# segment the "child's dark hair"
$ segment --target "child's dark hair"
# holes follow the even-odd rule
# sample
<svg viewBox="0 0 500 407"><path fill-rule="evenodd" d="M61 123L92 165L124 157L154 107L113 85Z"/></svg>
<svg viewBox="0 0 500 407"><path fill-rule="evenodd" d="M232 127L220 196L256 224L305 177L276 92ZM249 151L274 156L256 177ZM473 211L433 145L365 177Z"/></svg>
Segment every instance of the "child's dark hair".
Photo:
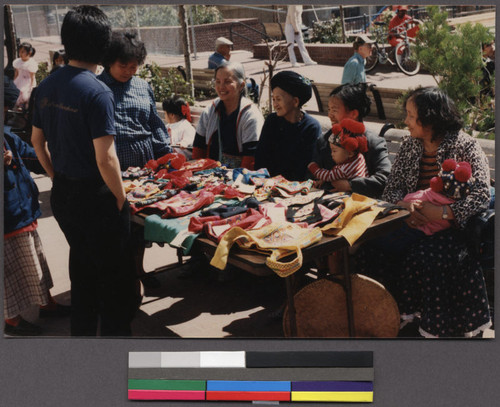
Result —
<svg viewBox="0 0 500 407"><path fill-rule="evenodd" d="M349 111L357 110L359 114L358 119L360 121L370 113L370 109L371 101L366 93L367 86L364 82L359 84L345 84L337 87L330 93L330 97L335 97L340 99Z"/></svg>
<svg viewBox="0 0 500 407"><path fill-rule="evenodd" d="M412 101L417 109L417 121L424 127L429 126L433 129L432 141L445 136L448 132L457 132L463 127L463 121L452 99L443 91L436 87L422 87L409 92L404 101L404 108L406 108L408 101Z"/></svg>
<svg viewBox="0 0 500 407"><path fill-rule="evenodd" d="M137 61L138 65L142 65L147 55L145 44L137 38L137 34L132 32L115 32L112 33L111 42L103 61L103 66L107 69L118 60L123 63L127 63L133 61Z"/></svg>
<svg viewBox="0 0 500 407"><path fill-rule="evenodd" d="M188 116L186 112L190 109L184 108L184 113L182 106L188 106L187 102L183 98L179 97L172 97L163 101L162 107L165 112L177 115L181 118L187 119Z"/></svg>
<svg viewBox="0 0 500 407"><path fill-rule="evenodd" d="M21 49L25 49L25 50L30 57L32 57L34 56L36 51L34 47L29 43L28 42L24 42L19 45L18 53Z"/></svg>
<svg viewBox="0 0 500 407"><path fill-rule="evenodd" d="M59 51L55 51L52 58L52 66L56 66L56 62L59 57L63 57L64 63L67 64L68 60L67 62L65 51L63 50L57 50Z"/></svg>
<svg viewBox="0 0 500 407"><path fill-rule="evenodd" d="M105 54L111 38L111 24L105 13L97 7L84 5L75 7L67 12L64 18L61 30L61 41L64 46L68 60L76 60L96 64L101 63L102 59Z"/></svg>

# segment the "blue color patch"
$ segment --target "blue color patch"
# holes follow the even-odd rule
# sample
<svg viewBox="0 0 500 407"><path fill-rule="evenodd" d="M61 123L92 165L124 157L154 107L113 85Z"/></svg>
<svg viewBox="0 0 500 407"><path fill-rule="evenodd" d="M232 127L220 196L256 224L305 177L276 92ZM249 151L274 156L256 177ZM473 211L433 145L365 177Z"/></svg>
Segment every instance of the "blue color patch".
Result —
<svg viewBox="0 0 500 407"><path fill-rule="evenodd" d="M206 390L209 391L254 391L259 392L266 391L289 392L291 391L291 381L212 381L208 380Z"/></svg>
<svg viewBox="0 0 500 407"><path fill-rule="evenodd" d="M323 391L332 392L343 392L341 391L354 392L358 391L365 392L369 392L373 391L373 383L366 381L292 381L292 391L310 391L319 392Z"/></svg>

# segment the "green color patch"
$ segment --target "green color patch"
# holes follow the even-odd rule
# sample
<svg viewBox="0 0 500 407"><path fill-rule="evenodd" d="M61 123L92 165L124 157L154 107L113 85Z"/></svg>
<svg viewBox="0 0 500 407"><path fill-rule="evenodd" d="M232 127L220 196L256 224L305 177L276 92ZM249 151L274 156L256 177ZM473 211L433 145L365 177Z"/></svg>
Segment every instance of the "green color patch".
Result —
<svg viewBox="0 0 500 407"><path fill-rule="evenodd" d="M206 391L206 381L200 380L151 380L129 379L128 382L128 389L133 390L175 390L182 391L180 390L202 391Z"/></svg>

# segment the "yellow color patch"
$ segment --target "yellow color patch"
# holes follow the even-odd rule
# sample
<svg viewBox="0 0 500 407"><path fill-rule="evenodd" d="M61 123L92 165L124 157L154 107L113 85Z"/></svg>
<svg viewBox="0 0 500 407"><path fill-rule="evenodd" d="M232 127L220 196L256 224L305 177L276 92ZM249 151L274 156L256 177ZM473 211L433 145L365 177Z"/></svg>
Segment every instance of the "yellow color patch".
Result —
<svg viewBox="0 0 500 407"><path fill-rule="evenodd" d="M373 402L373 392L320 392L298 391L291 391L291 401L314 401L337 402Z"/></svg>

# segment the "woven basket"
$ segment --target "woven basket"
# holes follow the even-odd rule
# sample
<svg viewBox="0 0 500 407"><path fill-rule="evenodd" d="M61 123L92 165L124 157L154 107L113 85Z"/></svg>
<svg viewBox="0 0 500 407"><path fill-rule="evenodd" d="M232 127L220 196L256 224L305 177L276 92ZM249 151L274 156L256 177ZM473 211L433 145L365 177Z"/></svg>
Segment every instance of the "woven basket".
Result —
<svg viewBox="0 0 500 407"><path fill-rule="evenodd" d="M324 278L306 286L294 295L294 300L296 312L297 337L316 337L327 338L349 337L346 297L343 287L337 283ZM375 338L396 337L399 331L400 317L397 305L390 293L379 283L365 276L355 274L351 276L352 286L352 295L355 329L355 337L370 337ZM283 329L286 337L291 336L289 320L289 311L287 306L283 319Z"/></svg>

